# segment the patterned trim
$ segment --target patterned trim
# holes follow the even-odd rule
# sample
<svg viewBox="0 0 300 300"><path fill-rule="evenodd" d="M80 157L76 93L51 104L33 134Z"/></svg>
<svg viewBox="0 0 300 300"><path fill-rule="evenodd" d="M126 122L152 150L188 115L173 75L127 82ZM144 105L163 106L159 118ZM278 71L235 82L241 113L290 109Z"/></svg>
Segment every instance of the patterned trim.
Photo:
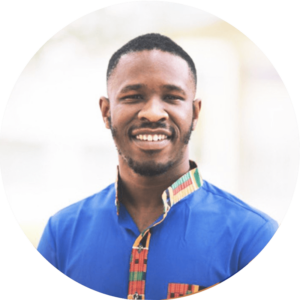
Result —
<svg viewBox="0 0 300 300"><path fill-rule="evenodd" d="M164 192L162 196L162 198L164 206L164 212L167 213L173 205L177 203L182 199L192 193L198 189L203 185L203 181L200 175L197 167L194 168L180 178L174 183L166 190Z"/></svg>
<svg viewBox="0 0 300 300"><path fill-rule="evenodd" d="M198 170L196 162L190 161L190 171L181 177L163 192L162 197L164 208L164 215L162 220L158 223L154 225L154 226L162 222L166 216L167 212L169 211L171 207L182 199L198 189L203 185L203 180ZM117 211L117 215L119 215L119 209L120 207L118 191L119 170L117 166L117 177L115 183L115 190L116 194L115 203Z"/></svg>
<svg viewBox="0 0 300 300"><path fill-rule="evenodd" d="M168 292L167 299L169 299L181 297L196 293L202 290L206 289L206 287L198 285L183 284L177 283L170 283L168 286Z"/></svg>
<svg viewBox="0 0 300 300"><path fill-rule="evenodd" d="M132 250L130 259L129 276L128 299L145 299L145 285L147 265L147 258L151 235L150 228L146 228L138 237L134 243ZM165 218L171 207L185 197L198 189L203 183L202 179L198 171L197 166L194 162L190 161L190 171L184 175L175 182L166 190L163 192L162 199L164 206L164 214L162 219L151 226L151 228L161 223ZM119 215L119 207L120 209L118 184L119 176L119 171L117 168L117 178L115 184L115 192L116 194L115 203L117 211L117 215Z"/></svg>
<svg viewBox="0 0 300 300"><path fill-rule="evenodd" d="M147 265L147 259L150 240L151 234L149 229L143 235L141 234L136 240L132 248L132 251L130 259L129 278L128 299L145 299L145 284Z"/></svg>

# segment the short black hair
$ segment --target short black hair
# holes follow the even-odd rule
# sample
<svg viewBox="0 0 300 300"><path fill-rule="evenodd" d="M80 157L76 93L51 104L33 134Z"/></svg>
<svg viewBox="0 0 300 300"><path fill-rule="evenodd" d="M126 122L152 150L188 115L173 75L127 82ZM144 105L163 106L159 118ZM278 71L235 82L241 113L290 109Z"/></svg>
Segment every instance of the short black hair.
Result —
<svg viewBox="0 0 300 300"><path fill-rule="evenodd" d="M126 54L132 52L139 52L145 50L153 50L155 49L170 53L180 57L186 61L194 77L195 87L197 82L197 74L194 62L191 58L181 47L168 37L162 35L157 33L151 33L139 36L131 40L123 46L113 54L109 61L107 72L107 82L112 72L116 67L121 57Z"/></svg>

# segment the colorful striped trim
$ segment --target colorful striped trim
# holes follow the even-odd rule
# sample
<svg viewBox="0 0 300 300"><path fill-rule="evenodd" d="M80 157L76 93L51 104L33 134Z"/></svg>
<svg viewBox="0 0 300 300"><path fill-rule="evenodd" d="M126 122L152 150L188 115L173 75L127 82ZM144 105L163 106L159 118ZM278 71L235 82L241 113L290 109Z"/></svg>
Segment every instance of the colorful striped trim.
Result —
<svg viewBox="0 0 300 300"><path fill-rule="evenodd" d="M143 234L145 235L140 234L136 240L132 248L132 251L130 259L129 276L128 299L145 299L145 284L147 265L147 259L150 240L151 234L149 229Z"/></svg>
<svg viewBox="0 0 300 300"><path fill-rule="evenodd" d="M171 207L182 199L198 189L203 185L203 180L198 170L196 163L190 160L190 166L191 170L187 173L181 177L168 188L164 191L162 195L162 199L164 206L164 218L158 223L154 225L156 225L162 222L165 218L166 214L170 209ZM115 203L117 211L117 215L119 215L119 209L120 207L118 191L119 170L117 166L117 177L115 183L115 192L116 194Z"/></svg>
<svg viewBox="0 0 300 300"><path fill-rule="evenodd" d="M168 286L168 292L167 299L169 299L181 297L193 294L205 289L206 289L206 287L198 285L182 284L174 283L170 283Z"/></svg>
<svg viewBox="0 0 300 300"><path fill-rule="evenodd" d="M145 299L145 285L147 266L147 258L151 235L150 228L146 228L138 237L134 243L131 253L129 271L129 281L128 294L127 298L136 300L139 299ZM193 161L190 161L190 171L184 175L175 182L166 190L163 192L162 199L164 206L164 214L161 220L151 226L151 228L161 223L165 218L171 207L185 197L198 189L202 186L203 182L196 165ZM120 204L119 199L119 191L118 187L119 179L119 170L117 167L117 178L115 184L115 192L116 194L115 203L117 211L117 215L119 215ZM187 285L187 292L189 292L188 285Z"/></svg>
<svg viewBox="0 0 300 300"><path fill-rule="evenodd" d="M194 168L180 178L174 183L166 190L164 192L162 196L162 198L164 206L164 210L165 214L169 211L172 206L177 203L182 199L192 193L198 189L203 185L203 181L198 170L197 166L194 162L190 162L192 168L192 166L196 167Z"/></svg>

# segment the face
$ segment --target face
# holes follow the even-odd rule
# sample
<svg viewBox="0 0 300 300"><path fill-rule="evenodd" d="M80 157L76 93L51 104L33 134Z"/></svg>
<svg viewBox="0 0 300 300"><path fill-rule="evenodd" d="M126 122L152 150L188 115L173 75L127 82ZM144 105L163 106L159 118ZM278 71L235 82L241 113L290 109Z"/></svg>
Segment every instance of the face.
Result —
<svg viewBox="0 0 300 300"><path fill-rule="evenodd" d="M195 92L195 84L190 70L186 61L175 55L157 50L130 53L122 56L117 66L113 71L108 81L108 98L101 97L100 106L106 127L111 129L115 144L118 150L120 163L125 163L136 173L146 176L153 176L162 174L177 165L188 159L188 150L187 146L191 132L196 125L201 104L200 100L194 100Z"/></svg>

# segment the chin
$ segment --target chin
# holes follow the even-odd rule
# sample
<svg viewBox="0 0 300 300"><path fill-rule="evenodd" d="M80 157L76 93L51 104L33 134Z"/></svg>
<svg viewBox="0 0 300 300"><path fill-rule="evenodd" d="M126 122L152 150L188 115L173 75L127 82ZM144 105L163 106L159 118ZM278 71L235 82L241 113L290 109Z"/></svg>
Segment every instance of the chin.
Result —
<svg viewBox="0 0 300 300"><path fill-rule="evenodd" d="M126 161L129 167L136 173L142 176L146 176L151 177L161 175L167 172L174 164L175 163L171 161L164 163L158 163L154 161L142 162L137 162L130 158L126 158Z"/></svg>

